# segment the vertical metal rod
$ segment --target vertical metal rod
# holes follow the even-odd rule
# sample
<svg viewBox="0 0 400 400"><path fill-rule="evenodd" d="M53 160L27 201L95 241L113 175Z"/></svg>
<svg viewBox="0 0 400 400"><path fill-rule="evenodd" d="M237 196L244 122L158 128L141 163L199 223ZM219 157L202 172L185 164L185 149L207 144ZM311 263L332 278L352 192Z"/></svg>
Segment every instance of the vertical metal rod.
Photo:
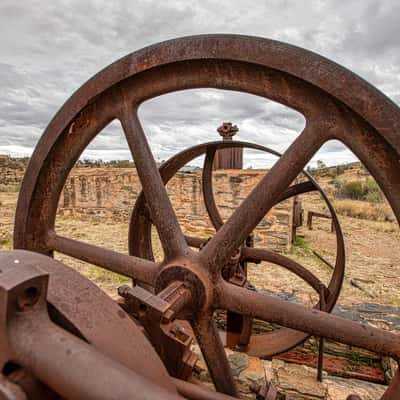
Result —
<svg viewBox="0 0 400 400"><path fill-rule="evenodd" d="M319 339L319 343L318 350L319 348L318 359L317 374L317 378L319 382L322 382L323 364L324 346L324 339L325 338L321 337Z"/></svg>
<svg viewBox="0 0 400 400"><path fill-rule="evenodd" d="M324 345L324 339L323 337L319 337L318 354L317 375L317 381L322 382L323 367ZM320 284L320 289L319 293L320 299L320 310L323 310L325 306L326 293L325 292L325 286L321 285Z"/></svg>

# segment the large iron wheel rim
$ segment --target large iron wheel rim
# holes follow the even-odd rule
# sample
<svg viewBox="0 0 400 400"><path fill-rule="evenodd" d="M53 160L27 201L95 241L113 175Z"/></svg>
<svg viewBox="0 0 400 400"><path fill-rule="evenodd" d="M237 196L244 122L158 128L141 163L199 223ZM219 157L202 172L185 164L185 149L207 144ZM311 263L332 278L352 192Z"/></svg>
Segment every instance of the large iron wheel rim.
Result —
<svg viewBox="0 0 400 400"><path fill-rule="evenodd" d="M192 324L217 390L233 395L237 393L225 354L211 319L212 309L220 308L274 322L287 327L366 348L398 359L400 355L400 339L395 335L372 328L360 328L352 323L316 310L304 311L302 307L236 288L219 280L219 268L246 237L314 154L326 142L335 138L348 146L376 179L386 196L396 216L400 222L400 173L398 163L400 152L400 110L393 102L358 76L330 61L309 51L271 40L233 35L206 35L173 40L149 47L127 56L106 68L81 87L66 103L50 123L33 154L25 175L17 207L13 246L50 255L56 250L108 268L143 281L152 281L172 263L183 263L187 269L186 260L194 260L198 274L205 285L205 297ZM174 91L202 87L208 87L247 92L279 102L300 112L306 118L306 127L258 186L203 249L195 259L178 225L137 116L137 107L147 99ZM120 119L137 167L150 208L166 254L166 263L155 265L149 261L101 250L59 236L53 231L59 196L68 174L84 149L102 128L115 119ZM394 400L400 384L398 374L383 398Z"/></svg>

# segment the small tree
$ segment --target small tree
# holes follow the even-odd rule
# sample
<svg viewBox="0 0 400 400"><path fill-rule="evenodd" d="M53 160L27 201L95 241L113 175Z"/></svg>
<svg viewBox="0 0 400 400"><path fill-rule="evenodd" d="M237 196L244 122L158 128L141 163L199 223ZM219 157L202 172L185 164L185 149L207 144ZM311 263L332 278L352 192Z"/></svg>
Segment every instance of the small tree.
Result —
<svg viewBox="0 0 400 400"><path fill-rule="evenodd" d="M324 161L320 160L317 160L317 168L319 169L323 169L327 167Z"/></svg>

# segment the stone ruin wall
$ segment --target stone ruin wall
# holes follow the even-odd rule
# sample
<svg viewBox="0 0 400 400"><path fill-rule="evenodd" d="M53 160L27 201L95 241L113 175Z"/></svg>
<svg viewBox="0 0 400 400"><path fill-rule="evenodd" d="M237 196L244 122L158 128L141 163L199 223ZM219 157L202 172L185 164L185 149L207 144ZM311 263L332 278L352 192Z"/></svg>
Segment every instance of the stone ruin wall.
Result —
<svg viewBox="0 0 400 400"><path fill-rule="evenodd" d="M87 167L75 167L70 174L60 199L59 208L59 214L66 216L70 215L82 218L89 218L108 219L115 222L127 222L136 199L141 190L141 186L135 168ZM168 192L184 232L191 236L208 237L215 234L203 203L201 181L201 172L179 172L167 185ZM222 216L226 220L266 172L265 170L218 170L213 172L213 182L216 201ZM280 251L288 249L291 241L291 223L292 201L289 200L281 203L272 209L268 216L261 221L255 232L255 241L257 246L266 246ZM0 154L0 191L18 191L29 159L15 158Z"/></svg>
<svg viewBox="0 0 400 400"><path fill-rule="evenodd" d="M21 183L28 160L24 159L13 158L9 156L0 154L0 190L7 191L16 191Z"/></svg>
<svg viewBox="0 0 400 400"><path fill-rule="evenodd" d="M69 215L112 220L118 222L127 222L135 201L141 190L141 186L135 169L129 168L75 168L70 174L61 197L59 205L59 213L65 216ZM201 172L189 173L180 172L167 184L167 190L183 230L189 236L207 237L215 234L205 208L202 195ZM224 221L235 210L265 173L265 170L218 170L213 173L213 186L217 204ZM255 244L281 251L287 250L290 245L292 200L287 200L274 207L271 211L260 223L255 232Z"/></svg>

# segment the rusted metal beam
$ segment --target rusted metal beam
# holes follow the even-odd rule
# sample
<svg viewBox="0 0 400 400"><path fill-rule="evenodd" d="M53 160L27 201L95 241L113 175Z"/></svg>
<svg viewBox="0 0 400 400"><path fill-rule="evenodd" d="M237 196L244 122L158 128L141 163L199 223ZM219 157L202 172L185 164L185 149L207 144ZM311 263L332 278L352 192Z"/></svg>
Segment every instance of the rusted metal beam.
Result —
<svg viewBox="0 0 400 400"><path fill-rule="evenodd" d="M57 251L61 253L101 267L113 272L129 277L141 282L153 285L157 272L160 268L159 264L140 258L119 253L106 248L68 238L58 235L53 232L49 232L47 238L46 243L49 249L53 251Z"/></svg>

